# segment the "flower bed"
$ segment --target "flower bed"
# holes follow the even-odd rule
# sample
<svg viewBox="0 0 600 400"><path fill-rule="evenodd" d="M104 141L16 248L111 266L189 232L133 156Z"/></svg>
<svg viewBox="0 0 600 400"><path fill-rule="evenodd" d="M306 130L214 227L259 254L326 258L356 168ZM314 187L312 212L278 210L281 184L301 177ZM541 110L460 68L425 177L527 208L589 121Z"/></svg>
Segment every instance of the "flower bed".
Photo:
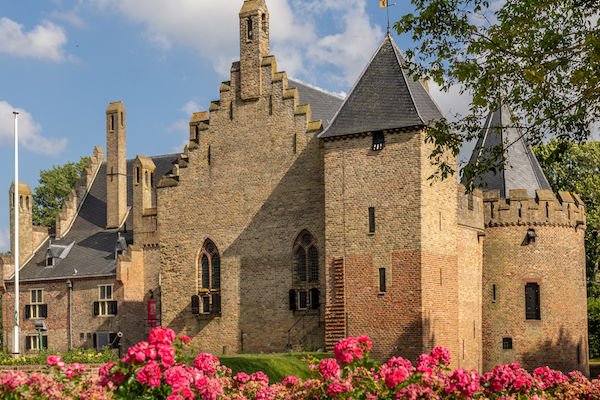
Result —
<svg viewBox="0 0 600 400"><path fill-rule="evenodd" d="M96 377L87 377L84 365L76 363L68 365L58 356L49 356L47 360L49 373L0 372L0 399L162 399L173 400L196 399L210 400L225 399L293 400L298 399L575 399L600 399L600 380L587 380L579 371L566 375L543 366L530 373L515 363L495 367L493 371L481 375L474 371L448 368L451 354L440 346L428 354L421 355L414 366L409 361L395 356L382 366L368 358L372 345L368 337L348 338L338 343L334 350L335 358L307 360L313 376L304 380L291 376L276 384L269 384L269 378L262 372L233 374L212 354L189 355L189 337L177 337L171 329L161 327L152 329L148 340L131 347L123 359L105 364Z"/></svg>

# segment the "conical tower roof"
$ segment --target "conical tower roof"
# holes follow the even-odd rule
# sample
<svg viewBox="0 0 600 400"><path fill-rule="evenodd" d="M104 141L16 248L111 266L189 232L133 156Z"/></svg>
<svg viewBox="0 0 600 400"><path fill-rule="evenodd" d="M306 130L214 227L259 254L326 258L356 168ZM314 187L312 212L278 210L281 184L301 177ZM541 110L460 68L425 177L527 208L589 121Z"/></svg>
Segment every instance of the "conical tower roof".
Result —
<svg viewBox="0 0 600 400"><path fill-rule="evenodd" d="M365 69L327 129L319 137L324 138L349 135L356 133L371 132L398 128L417 127L426 125L431 121L442 118L442 113L421 82L408 75L405 59L393 40L390 34L388 34Z"/></svg>
<svg viewBox="0 0 600 400"><path fill-rule="evenodd" d="M500 190L500 197L507 197L512 189L527 189L529 196L534 197L537 189L552 190L530 146L524 138L520 129L514 126L509 108L504 105L488 115L481 135L476 145L469 162L474 163L490 155L491 148L503 142L506 160L504 168L496 173L489 171L477 180L477 185L485 190Z"/></svg>

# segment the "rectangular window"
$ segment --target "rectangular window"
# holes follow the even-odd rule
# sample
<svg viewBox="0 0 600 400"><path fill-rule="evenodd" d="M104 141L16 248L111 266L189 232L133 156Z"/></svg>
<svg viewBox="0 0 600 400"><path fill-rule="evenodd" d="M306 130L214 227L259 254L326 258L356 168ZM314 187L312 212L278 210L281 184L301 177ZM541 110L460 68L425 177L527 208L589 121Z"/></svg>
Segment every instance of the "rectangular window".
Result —
<svg viewBox="0 0 600 400"><path fill-rule="evenodd" d="M374 233L375 231L375 208L373 207L369 207L369 233Z"/></svg>
<svg viewBox="0 0 600 400"><path fill-rule="evenodd" d="M302 290L298 292L298 309L307 309L308 305L308 296L307 291L303 290Z"/></svg>
<svg viewBox="0 0 600 400"><path fill-rule="evenodd" d="M43 289L31 289L30 292L30 301L29 312L26 318L35 319L41 319L46 318L47 310L46 306L43 302ZM27 314L27 309L25 313Z"/></svg>
<svg viewBox="0 0 600 400"><path fill-rule="evenodd" d="M496 286L494 283L492 286L492 301L495 302L496 300Z"/></svg>
<svg viewBox="0 0 600 400"><path fill-rule="evenodd" d="M385 268L379 268L379 291L382 292L386 292L386 272Z"/></svg>
<svg viewBox="0 0 600 400"><path fill-rule="evenodd" d="M116 307L116 301L113 301L113 284L109 285L99 285L99 299L97 308L97 315L101 316L105 316L116 315L117 312Z"/></svg>
<svg viewBox="0 0 600 400"><path fill-rule="evenodd" d="M383 132L377 132L373 134L372 149L374 151L379 151L383 149L385 145L385 137Z"/></svg>
<svg viewBox="0 0 600 400"><path fill-rule="evenodd" d="M202 299L202 313L205 314L211 313L210 312L210 296L203 296Z"/></svg>
<svg viewBox="0 0 600 400"><path fill-rule="evenodd" d="M140 173L140 168L138 168L140 167L136 168L136 184L139 184L140 182L140 178L141 180L140 176L141 172Z"/></svg>
<svg viewBox="0 0 600 400"><path fill-rule="evenodd" d="M36 336L32 335L30 336L26 336L25 339L25 349L28 350L32 350L36 351L40 350L39 336L35 335ZM42 341L41 346L42 344L43 349L47 349L47 337L48 336L44 335L42 337Z"/></svg>
<svg viewBox="0 0 600 400"><path fill-rule="evenodd" d="M540 320L540 289L538 283L527 283L525 287L525 294L526 316L526 320Z"/></svg>
<svg viewBox="0 0 600 400"><path fill-rule="evenodd" d="M512 338L506 337L504 338L503 339L503 349L505 350L509 350L513 348L512 342Z"/></svg>

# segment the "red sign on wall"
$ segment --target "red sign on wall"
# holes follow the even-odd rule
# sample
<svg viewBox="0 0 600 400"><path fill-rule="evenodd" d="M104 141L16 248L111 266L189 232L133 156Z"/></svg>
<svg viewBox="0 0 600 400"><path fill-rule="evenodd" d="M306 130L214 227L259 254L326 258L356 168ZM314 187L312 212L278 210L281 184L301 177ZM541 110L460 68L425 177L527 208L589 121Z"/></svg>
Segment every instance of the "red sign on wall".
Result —
<svg viewBox="0 0 600 400"><path fill-rule="evenodd" d="M157 323L157 310L156 301L148 301L147 308L147 313L148 325L151 326L155 326Z"/></svg>

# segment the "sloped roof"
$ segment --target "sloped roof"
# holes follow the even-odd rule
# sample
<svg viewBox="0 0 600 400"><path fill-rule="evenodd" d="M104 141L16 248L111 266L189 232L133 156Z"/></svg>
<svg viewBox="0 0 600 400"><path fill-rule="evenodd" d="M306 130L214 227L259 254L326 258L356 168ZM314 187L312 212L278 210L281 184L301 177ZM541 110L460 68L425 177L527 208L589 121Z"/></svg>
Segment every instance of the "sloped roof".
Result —
<svg viewBox="0 0 600 400"><path fill-rule="evenodd" d="M535 190L541 189L546 190L552 190L530 146L524 138L520 129L514 126L509 108L504 105L488 115L483 130L470 159L469 163L474 163L489 156L492 148L502 143L504 147L506 160L505 167L496 173L489 171L477 180L476 185L486 190L500 190L500 196L505 197L509 195L511 189L527 189L529 196L535 197Z"/></svg>
<svg viewBox="0 0 600 400"><path fill-rule="evenodd" d="M291 88L295 87L298 89L300 100L300 104L311 104L312 120L322 120L323 126L325 129L330 124L333 118L345 99L338 95L326 91L322 89L308 84L295 79L290 78L288 81L288 87Z"/></svg>
<svg viewBox="0 0 600 400"><path fill-rule="evenodd" d="M331 124L319 137L325 138L348 135L356 133L380 131L386 129L390 129L423 126L444 116L421 82L412 78L403 67L406 63L402 54L389 34L388 34L365 69L338 112Z"/></svg>
<svg viewBox="0 0 600 400"><path fill-rule="evenodd" d="M26 281L45 280L63 278L77 278L112 275L116 273L116 261L113 256L118 237L117 229L105 229L106 223L106 161L101 166L89 192L69 232L61 239L52 241L53 246L67 246L74 242L73 246L68 255L53 267L46 267L46 253L48 249L47 241L39 248L32 258L20 271L20 281ZM156 166L155 179L159 179L171 170L173 163L177 161L178 154L166 155L151 157ZM133 160L127 160L127 197L129 207L133 202L132 182L133 168ZM123 234L128 244L132 242L133 236L133 219L130 213L125 224L127 228L127 233Z"/></svg>

